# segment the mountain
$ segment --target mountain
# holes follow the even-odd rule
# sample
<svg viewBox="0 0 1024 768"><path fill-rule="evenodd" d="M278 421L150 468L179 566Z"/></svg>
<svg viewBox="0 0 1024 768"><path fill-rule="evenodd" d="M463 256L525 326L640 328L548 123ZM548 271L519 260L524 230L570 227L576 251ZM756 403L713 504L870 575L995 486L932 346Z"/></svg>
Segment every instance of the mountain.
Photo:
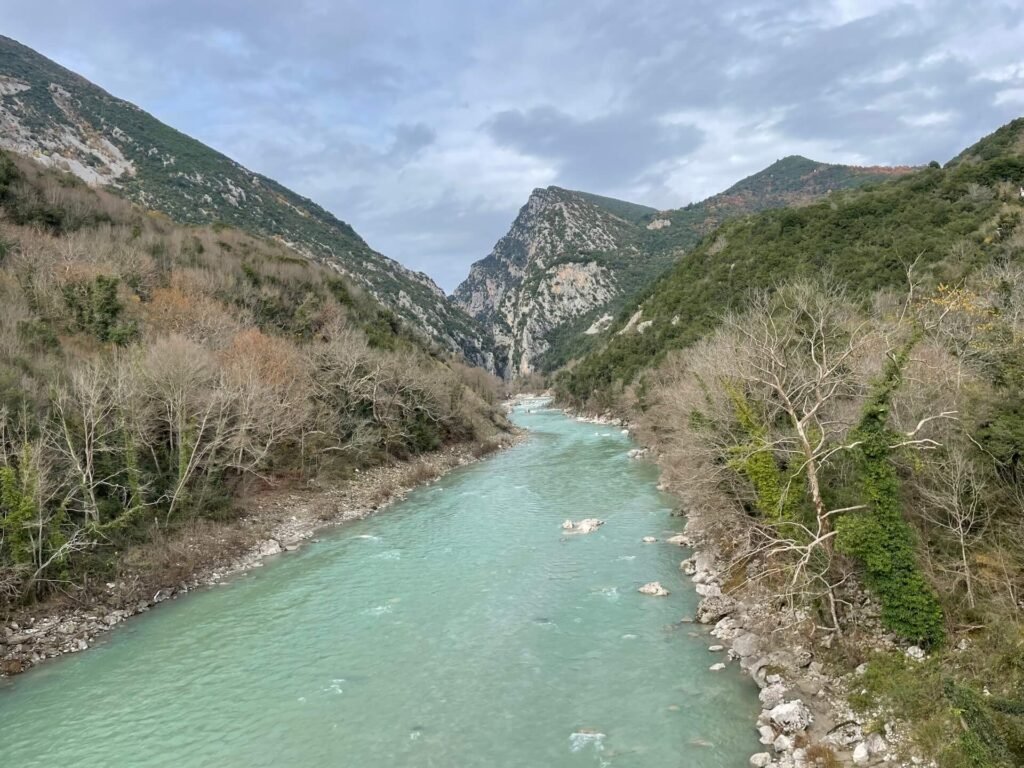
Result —
<svg viewBox="0 0 1024 768"><path fill-rule="evenodd" d="M30 156L43 165L67 171L93 185L103 186L150 210L159 211L184 224L227 224L260 236L273 237L306 257L328 265L354 280L414 328L451 352L463 352L470 361L490 365L483 333L477 324L449 302L443 292L427 275L411 270L373 250L351 227L318 205L170 127L135 106L109 94L83 78L13 40L0 36L0 148Z"/></svg>
<svg viewBox="0 0 1024 768"><path fill-rule="evenodd" d="M472 265L468 278L454 291L455 302L489 329L494 339L497 372L508 377L529 374L537 368L539 358L551 348L551 333L567 325L578 326L581 318L588 318L618 295L634 275L641 255L633 245L638 217L654 213L653 209L554 187L534 190L507 233L486 258Z"/></svg>
<svg viewBox="0 0 1024 768"><path fill-rule="evenodd" d="M761 171L743 179L727 189L704 200L678 209L662 212L656 219L650 248L691 248L702 237L730 219L774 208L792 207L809 204L833 192L862 186L907 174L915 169L907 166L888 167L882 166L863 167L823 163L795 155L782 158Z"/></svg>
<svg viewBox="0 0 1024 768"><path fill-rule="evenodd" d="M749 291L797 278L829 274L861 295L906 284L906 265L916 261L915 275L931 284L954 284L979 266L1019 259L1024 199L1018 191L1024 183L1024 121L1023 117L999 129L940 168L936 165L911 171L864 169L873 178L889 173L894 177L886 183L837 193L825 200L786 208L777 208L728 221L710 232L651 287L622 309L601 340L559 384L564 397L580 405L588 401L607 403L612 395L661 360L668 351L692 345L718 324L725 311L741 308ZM717 198L742 197L746 180ZM775 185L793 200L793 182ZM846 182L859 178L845 174Z"/></svg>
<svg viewBox="0 0 1024 768"><path fill-rule="evenodd" d="M553 370L591 349L622 307L649 285L707 233L726 220L771 208L806 204L833 191L857 187L907 173L909 168L862 168L821 163L795 156L783 159L707 200L678 209L663 211L607 197L555 187L534 190L507 233L488 256L472 265L469 276L454 292L455 303L489 329L494 339L496 371L508 377Z"/></svg>

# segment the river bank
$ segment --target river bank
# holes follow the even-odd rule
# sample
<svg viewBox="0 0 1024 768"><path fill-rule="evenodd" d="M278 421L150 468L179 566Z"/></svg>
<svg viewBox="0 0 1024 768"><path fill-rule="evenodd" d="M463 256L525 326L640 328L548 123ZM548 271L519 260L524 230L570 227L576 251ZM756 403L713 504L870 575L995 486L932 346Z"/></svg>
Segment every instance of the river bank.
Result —
<svg viewBox="0 0 1024 768"><path fill-rule="evenodd" d="M5 725L0 738L0 762L27 767L60 764L107 766L113 754L124 765L158 768L172 759L176 765L310 766L315 765L459 766L544 765L584 768L605 764L623 768L727 768L744 765L758 743L748 724L757 715L756 687L737 667L719 673L708 668L722 656L708 650L707 633L679 619L696 611L697 595L679 582L680 551L670 540L683 527L668 496L658 491L655 467L628 458L633 445L621 431L579 424L552 408L526 402L511 418L531 436L513 447L420 488L386 512L326 531L301 550L136 618L88 653L74 653L0 686ZM589 534L568 534L563 521L591 517L607 521ZM650 596L641 587L657 581L674 586L668 595Z"/></svg>
<svg viewBox="0 0 1024 768"><path fill-rule="evenodd" d="M50 658L87 650L107 631L165 601L222 583L231 575L262 566L265 558L296 551L323 529L371 516L402 499L413 489L520 441L525 434L518 432L498 436L487 443L467 443L448 447L404 461L367 469L345 484L327 487L286 487L266 489L243 500L244 514L228 522L200 521L160 541L144 544L122 554L118 578L80 594L64 596L25 608L0 625L0 678L21 673Z"/></svg>
<svg viewBox="0 0 1024 768"><path fill-rule="evenodd" d="M723 654L720 670L727 663L737 663L757 683L762 709L754 725L765 750L751 755L749 763L756 768L800 768L818 766L919 766L935 764L914 754L902 724L886 720L881 712L855 712L848 701L870 653L896 649L895 638L884 632L879 620L880 606L856 584L847 585L841 596L854 609L854 633L837 642L835 635L817 633L810 615L779 600L758 577L768 566L761 558L733 558L729 553L741 550L742 532L722 525L721 520L688 503L678 489L664 479L658 487L679 499L678 515L686 518L684 533L675 540L693 553L679 564L683 575L691 580L701 598L695 616L686 619L711 627L710 634L716 640L708 649ZM609 413L596 416L565 411L579 421L619 428L635 436L628 422ZM660 465L657 447L642 442L630 455ZM907 654L910 659L924 658L919 648L909 648Z"/></svg>

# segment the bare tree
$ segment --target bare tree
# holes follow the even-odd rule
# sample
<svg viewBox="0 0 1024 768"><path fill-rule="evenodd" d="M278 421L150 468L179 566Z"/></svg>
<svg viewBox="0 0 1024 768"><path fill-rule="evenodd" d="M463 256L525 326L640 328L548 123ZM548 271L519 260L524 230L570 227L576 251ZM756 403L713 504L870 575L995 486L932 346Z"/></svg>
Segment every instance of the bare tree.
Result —
<svg viewBox="0 0 1024 768"><path fill-rule="evenodd" d="M109 392L108 363L102 360L92 360L73 367L66 383L56 387L52 401L55 428L53 436L53 447L67 465L75 479L75 492L68 499L70 505L77 504L87 523L100 523L98 496L102 488L114 482L121 470L117 469L113 475L101 476L98 468L101 454L116 451L118 447L110 442L116 431L116 421L114 417L114 401ZM120 468L122 462L112 462Z"/></svg>
<svg viewBox="0 0 1024 768"><path fill-rule="evenodd" d="M799 283L753 296L745 313L727 317L723 327L706 342L666 364L656 394L662 423L667 404L679 435L674 444L701 443L707 452L694 471L707 477L690 482L698 486L709 477L760 515L743 557L761 556L769 562L760 577L776 580L778 593L793 604L819 598L826 600L832 632L840 630L839 586L849 577L849 570L835 549L837 518L866 509L866 504L830 504L825 492L827 480L845 469L848 454L861 443L853 428L859 423L868 395L894 350L911 338L903 305L895 306L896 316L889 324L866 320L841 289L828 284ZM895 434L891 447L935 448L940 444L926 432L931 424L954 414L909 411L917 415L917 423ZM694 448L683 448L692 457Z"/></svg>
<svg viewBox="0 0 1024 768"><path fill-rule="evenodd" d="M921 515L939 530L951 536L959 552L959 577L963 579L969 607L974 608L976 604L975 592L970 555L973 546L985 533L992 519L993 512L991 507L981 502L985 482L980 478L975 466L961 446L951 446L939 460L932 463L929 474L931 482L922 483L918 489L924 502Z"/></svg>

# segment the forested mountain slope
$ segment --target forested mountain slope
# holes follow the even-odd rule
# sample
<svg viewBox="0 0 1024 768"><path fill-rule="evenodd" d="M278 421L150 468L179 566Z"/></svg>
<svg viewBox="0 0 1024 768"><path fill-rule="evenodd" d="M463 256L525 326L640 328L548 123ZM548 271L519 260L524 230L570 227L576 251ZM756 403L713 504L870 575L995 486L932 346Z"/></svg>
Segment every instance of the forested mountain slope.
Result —
<svg viewBox="0 0 1024 768"><path fill-rule="evenodd" d="M366 287L375 297L426 336L475 362L488 364L487 343L478 325L449 302L439 287L426 275L412 271L373 250L350 226L309 200L170 127L135 106L109 94L88 81L13 40L0 36L0 148L25 154L50 167L67 171L92 184L104 185L148 209L163 212L176 221L191 224L226 224L254 234L276 238L294 251L328 265Z"/></svg>
<svg viewBox="0 0 1024 768"><path fill-rule="evenodd" d="M0 153L0 612L59 587L67 593L116 572L118 556L130 545L168 536L200 519L232 520L239 494L255 482L343 479L353 472L458 442L484 440L507 427L488 376L439 354L354 281L280 243L224 226L184 226L17 155Z"/></svg>
<svg viewBox="0 0 1024 768"><path fill-rule="evenodd" d="M602 348L585 357L562 381L562 393L578 403L613 392L632 381L643 368L659 361L668 350L688 346L717 325L725 311L740 307L751 289L769 287L784 280L828 273L860 294L905 283L907 265L916 261L918 275L932 282L955 282L977 267L1006 259L1020 248L1021 172L1024 162L1018 143L1022 122L1017 120L966 151L945 167L922 168L880 185L834 194L825 200L796 207L777 209L730 221L707 235L632 306L620 311ZM643 322L642 333L634 327Z"/></svg>

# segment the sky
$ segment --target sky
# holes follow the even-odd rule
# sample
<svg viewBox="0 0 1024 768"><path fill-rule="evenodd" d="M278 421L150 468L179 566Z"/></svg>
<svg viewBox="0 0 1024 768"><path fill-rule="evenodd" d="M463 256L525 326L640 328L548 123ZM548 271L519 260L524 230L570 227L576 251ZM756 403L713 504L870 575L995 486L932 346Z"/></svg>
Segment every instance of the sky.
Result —
<svg viewBox="0 0 1024 768"><path fill-rule="evenodd" d="M837 0L529 0L428 2L411 0L0 0L0 33L13 37L245 165L313 199L355 227L372 247L430 275L449 292L505 232L533 188L555 184L669 209L702 199L789 154L853 164L920 164L945 159L1024 111L1024 2Z"/></svg>

